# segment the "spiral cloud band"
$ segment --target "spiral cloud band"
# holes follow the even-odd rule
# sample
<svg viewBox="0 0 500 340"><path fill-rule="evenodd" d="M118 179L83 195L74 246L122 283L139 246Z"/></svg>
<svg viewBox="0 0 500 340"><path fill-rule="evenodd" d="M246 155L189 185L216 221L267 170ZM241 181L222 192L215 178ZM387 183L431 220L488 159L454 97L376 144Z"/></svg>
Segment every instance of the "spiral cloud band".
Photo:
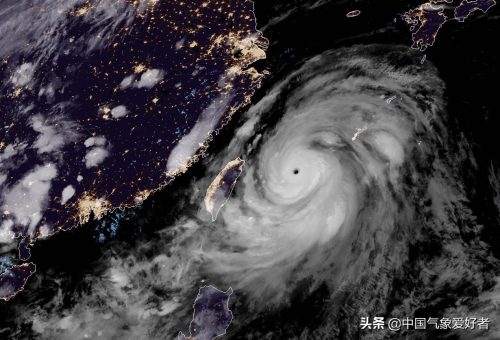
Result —
<svg viewBox="0 0 500 340"><path fill-rule="evenodd" d="M270 301L281 298L290 283L312 275L329 266L340 275L329 280L339 282L354 277L355 273L377 264L377 259L397 224L410 229L413 202L406 200L408 176L418 176L416 162L429 156L438 138L435 129L439 124L443 86L431 66L424 67L403 48L372 47L351 48L327 52L308 61L277 86L248 112L249 120L239 131L229 147L229 158L239 155L247 160L244 176L238 185L236 194L222 211L223 231L228 233L224 246L206 253L211 262L211 270L228 276L232 283L252 294L252 299ZM262 126L263 120L276 122L274 127ZM266 129L263 133L257 133L258 128Z"/></svg>

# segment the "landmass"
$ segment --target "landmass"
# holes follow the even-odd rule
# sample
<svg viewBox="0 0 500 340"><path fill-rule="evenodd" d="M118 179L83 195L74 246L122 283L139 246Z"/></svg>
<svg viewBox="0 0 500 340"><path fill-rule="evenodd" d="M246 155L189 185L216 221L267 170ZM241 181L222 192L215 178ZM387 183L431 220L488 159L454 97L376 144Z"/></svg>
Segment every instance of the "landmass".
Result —
<svg viewBox="0 0 500 340"><path fill-rule="evenodd" d="M496 0L478 0L470 1L464 0L460 2L449 0L435 0L423 4L416 8L410 10L403 14L403 18L410 26L410 32L412 32L412 48L423 51L434 44L438 33L441 28L447 21L455 20L462 22L474 12L479 11L486 13L490 8L496 4Z"/></svg>
<svg viewBox="0 0 500 340"><path fill-rule="evenodd" d="M361 11L359 10L355 10L348 12L346 15L346 17L350 18L355 17L360 15Z"/></svg>
<svg viewBox="0 0 500 340"><path fill-rule="evenodd" d="M117 0L111 10L101 2L90 2L67 9L49 8L47 15L56 22L37 21L36 17L31 24L46 35L29 37L18 49L1 56L0 73L7 76L0 85L0 118L3 122L0 128L0 243L4 249L17 248L20 261L14 260L16 266L0 275L0 298L10 297L25 279L26 264L18 263L30 259L30 246L39 239L77 227L93 217L97 219L112 211L139 205L152 193L163 188L204 154L212 135L229 121L234 112L248 103L261 82L262 74L249 65L264 57L268 42L256 28L253 2L249 0L193 1L161 1L139 2L131 0Z"/></svg>
<svg viewBox="0 0 500 340"><path fill-rule="evenodd" d="M431 3L426 3L417 8L404 13L404 20L411 25L410 30L412 32L412 37L413 43L412 48L423 51L434 44L437 34L441 27L446 22L447 18L442 7L434 7L435 5Z"/></svg>
<svg viewBox="0 0 500 340"><path fill-rule="evenodd" d="M460 22L464 22L466 18L470 15L475 11L481 11L484 13L497 3L495 0L483 0L469 1L463 0L455 9L455 14L454 16L456 20Z"/></svg>
<svg viewBox="0 0 500 340"><path fill-rule="evenodd" d="M226 334L227 329L231 323L233 318L233 314L229 308L229 299L233 291L230 287L225 293L212 286L203 286L200 290L193 306L194 311L192 320L189 327L190 336L186 337L181 331L178 336L178 340L211 340Z"/></svg>
<svg viewBox="0 0 500 340"><path fill-rule="evenodd" d="M215 221L220 210L228 200L242 172L245 161L239 158L229 162L221 171L212 182L207 190L204 201L206 210L212 215L212 221Z"/></svg>
<svg viewBox="0 0 500 340"><path fill-rule="evenodd" d="M5 269L5 270L0 276L0 300L8 301L23 289L29 277L35 273L36 269L35 264L31 263L25 263L20 265L15 265Z"/></svg>

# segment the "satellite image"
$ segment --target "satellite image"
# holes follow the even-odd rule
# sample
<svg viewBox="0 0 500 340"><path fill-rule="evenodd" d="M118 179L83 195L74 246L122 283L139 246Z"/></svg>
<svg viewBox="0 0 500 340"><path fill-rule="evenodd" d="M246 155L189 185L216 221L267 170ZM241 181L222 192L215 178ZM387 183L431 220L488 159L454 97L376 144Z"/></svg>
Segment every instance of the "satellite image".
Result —
<svg viewBox="0 0 500 340"><path fill-rule="evenodd" d="M500 36L500 12L495 0L368 1L358 0L0 0L0 339L80 340L345 339L500 339L500 153L496 137L500 128L500 52L496 36Z"/></svg>

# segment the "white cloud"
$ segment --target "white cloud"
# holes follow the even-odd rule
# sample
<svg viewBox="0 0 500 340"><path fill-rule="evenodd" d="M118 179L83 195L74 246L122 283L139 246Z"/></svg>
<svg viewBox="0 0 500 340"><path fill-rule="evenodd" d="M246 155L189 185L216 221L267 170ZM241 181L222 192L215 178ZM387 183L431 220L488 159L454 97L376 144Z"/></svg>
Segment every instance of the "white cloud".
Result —
<svg viewBox="0 0 500 340"><path fill-rule="evenodd" d="M15 219L15 223L24 226L29 226L29 233L33 232L36 226L42 218L43 210L47 203L49 191L51 187L51 180L57 176L57 170L53 163L49 163L35 168L9 190L3 192L3 205L2 210L5 211Z"/></svg>
<svg viewBox="0 0 500 340"><path fill-rule="evenodd" d="M9 220L4 220L0 226L0 244L8 244L13 242L14 240L15 235L11 229L14 224L12 220L8 219Z"/></svg>
<svg viewBox="0 0 500 340"><path fill-rule="evenodd" d="M95 147L88 151L85 157L85 163L87 168L95 167L103 162L105 158L109 155L109 152L105 149L101 147Z"/></svg>
<svg viewBox="0 0 500 340"><path fill-rule="evenodd" d="M158 69L150 69L152 70L148 70L142 74L140 80L134 85L138 88L151 88L161 81L163 79L163 75L164 75L163 71Z"/></svg>
<svg viewBox="0 0 500 340"><path fill-rule="evenodd" d="M120 88L122 88L122 89L130 87L135 78L134 75L130 75L130 76L125 77L120 84Z"/></svg>
<svg viewBox="0 0 500 340"><path fill-rule="evenodd" d="M9 177L10 172L18 166L18 159L15 159L15 156L22 157L23 151L26 149L27 145L26 143L16 143L14 144L9 144L4 148L3 152L0 152L0 186L7 185L7 181Z"/></svg>
<svg viewBox="0 0 500 340"><path fill-rule="evenodd" d="M130 75L124 78L120 84L120 88L124 89L129 87L142 88L151 88L158 84L159 82L163 80L164 75L164 71L157 69L150 69L143 72L139 80L136 80L136 75Z"/></svg>
<svg viewBox="0 0 500 340"><path fill-rule="evenodd" d="M89 168L94 167L102 163L109 154L108 150L104 147L106 143L106 138L102 136L94 136L96 137L91 137L85 140L84 145L88 148L92 148L87 151L85 158L86 167Z"/></svg>
<svg viewBox="0 0 500 340"><path fill-rule="evenodd" d="M182 39L176 42L175 46L176 50L178 50L182 48L184 46L185 42L185 40L187 39L183 38Z"/></svg>
<svg viewBox="0 0 500 340"><path fill-rule="evenodd" d="M128 113L128 112L127 108L123 105L118 105L120 106L117 106L111 110L111 115L115 118L121 118L127 115Z"/></svg>
<svg viewBox="0 0 500 340"><path fill-rule="evenodd" d="M183 169L199 149L201 144L205 143L210 134L217 125L227 109L230 102L233 97L228 95L218 97L203 111L198 121L188 134L185 135L177 144L169 156L167 164L167 172L174 172Z"/></svg>
<svg viewBox="0 0 500 340"><path fill-rule="evenodd" d="M75 190L73 186L69 185L63 189L61 197L61 205L63 205L70 199L74 196L75 192Z"/></svg>
<svg viewBox="0 0 500 340"><path fill-rule="evenodd" d="M31 122L33 130L34 130L40 134L34 144L34 146L38 151L39 154L45 153L49 153L60 150L65 144L67 139L64 133L60 132L53 126L45 123L41 115L37 115L32 118Z"/></svg>
<svg viewBox="0 0 500 340"><path fill-rule="evenodd" d="M38 94L40 97L45 95L48 100L53 99L55 94L55 90L54 88L50 83L47 87L43 87L40 89Z"/></svg>
<svg viewBox="0 0 500 340"><path fill-rule="evenodd" d="M87 148L93 146L101 146L105 145L106 141L106 138L102 136L99 136L95 137L91 137L85 140L84 143L84 144Z"/></svg>
<svg viewBox="0 0 500 340"><path fill-rule="evenodd" d="M1 162L8 159L17 154L17 151L14 145L12 144L10 144L5 147L4 151L0 153L0 162Z"/></svg>
<svg viewBox="0 0 500 340"><path fill-rule="evenodd" d="M32 81L34 75L35 69L34 65L31 63L25 63L21 65L14 71L14 72L11 77L11 81L14 86L24 86L28 84Z"/></svg>

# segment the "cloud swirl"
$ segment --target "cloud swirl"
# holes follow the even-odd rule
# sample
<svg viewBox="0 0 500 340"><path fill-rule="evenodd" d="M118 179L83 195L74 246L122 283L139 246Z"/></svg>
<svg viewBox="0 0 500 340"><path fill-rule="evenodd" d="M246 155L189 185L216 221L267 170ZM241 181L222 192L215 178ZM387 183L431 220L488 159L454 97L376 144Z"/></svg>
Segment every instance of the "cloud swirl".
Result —
<svg viewBox="0 0 500 340"><path fill-rule="evenodd" d="M227 275L240 288L248 289L254 299L278 299L286 290L287 283L313 274L318 267L330 266L340 274L336 281L348 279L375 263L390 235L399 223L411 228L413 203L407 200L409 176L419 177L418 162L431 156L439 140L438 128L443 107L442 94L444 87L431 66L424 67L403 48L358 47L327 52L309 60L275 87L248 112L249 121L241 128L229 147L231 157L238 154L247 160L246 171L235 196L222 211L223 231L228 235L222 246L210 250L205 254L212 264L210 270ZM266 126L265 121L275 121L274 127ZM255 133L260 127L264 133Z"/></svg>

